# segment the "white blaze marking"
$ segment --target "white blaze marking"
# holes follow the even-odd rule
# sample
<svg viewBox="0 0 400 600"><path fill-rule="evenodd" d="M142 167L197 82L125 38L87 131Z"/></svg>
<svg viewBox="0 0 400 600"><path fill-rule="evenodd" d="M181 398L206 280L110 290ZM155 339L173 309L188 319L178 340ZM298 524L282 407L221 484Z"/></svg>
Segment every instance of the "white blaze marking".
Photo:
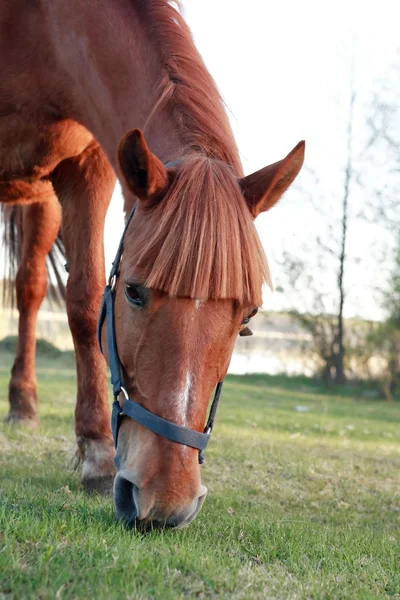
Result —
<svg viewBox="0 0 400 600"><path fill-rule="evenodd" d="M201 299L195 299L195 309L199 309L203 303L204 301Z"/></svg>
<svg viewBox="0 0 400 600"><path fill-rule="evenodd" d="M189 370L186 374L186 380L184 385L182 389L178 392L177 399L177 403L180 415L185 425L186 423L187 407L189 399L190 391L192 380Z"/></svg>

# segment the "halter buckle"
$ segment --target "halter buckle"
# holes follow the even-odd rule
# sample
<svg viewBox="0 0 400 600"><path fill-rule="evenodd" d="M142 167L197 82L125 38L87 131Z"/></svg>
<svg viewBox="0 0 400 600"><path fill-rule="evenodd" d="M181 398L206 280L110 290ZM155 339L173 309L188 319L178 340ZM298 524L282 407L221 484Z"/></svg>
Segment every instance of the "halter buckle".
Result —
<svg viewBox="0 0 400 600"><path fill-rule="evenodd" d="M109 278L108 284L110 287L112 292L113 291L114 291L116 286L117 278L117 274L115 274Z"/></svg>
<svg viewBox="0 0 400 600"><path fill-rule="evenodd" d="M120 390L123 394L125 398L125 400L129 400L129 396L126 390L123 386L121 386Z"/></svg>

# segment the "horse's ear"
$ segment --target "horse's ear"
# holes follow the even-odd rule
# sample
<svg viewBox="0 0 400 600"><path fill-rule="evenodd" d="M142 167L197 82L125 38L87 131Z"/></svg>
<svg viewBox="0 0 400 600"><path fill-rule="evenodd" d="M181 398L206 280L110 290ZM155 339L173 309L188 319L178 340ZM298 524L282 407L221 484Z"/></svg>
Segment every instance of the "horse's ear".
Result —
<svg viewBox="0 0 400 600"><path fill-rule="evenodd" d="M255 219L260 213L268 210L275 205L283 193L287 190L298 174L304 162L305 142L301 141L296 146L285 158L254 173L248 176L241 178L239 182L250 210Z"/></svg>
<svg viewBox="0 0 400 600"><path fill-rule="evenodd" d="M123 176L131 192L140 200L144 201L157 199L166 191L169 181L167 170L161 160L156 157L150 150L147 145L143 134L138 128L127 133L119 144L118 155L119 165Z"/></svg>

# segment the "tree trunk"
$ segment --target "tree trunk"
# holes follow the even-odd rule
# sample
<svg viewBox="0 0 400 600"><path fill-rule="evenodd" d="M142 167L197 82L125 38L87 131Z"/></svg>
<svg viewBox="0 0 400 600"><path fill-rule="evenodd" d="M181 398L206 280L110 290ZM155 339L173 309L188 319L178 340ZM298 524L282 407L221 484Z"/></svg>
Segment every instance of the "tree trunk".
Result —
<svg viewBox="0 0 400 600"><path fill-rule="evenodd" d="M345 382L346 378L344 370L344 359L345 355L344 338L344 327L343 310L345 298L344 283L344 276L346 257L347 229L348 217L348 201L351 181L353 173L352 166L352 140L353 112L355 97L354 91L351 92L350 105L347 133L347 162L345 171L344 186L344 192L342 202L342 215L341 222L342 226L341 237L341 245L339 259L338 288L339 290L339 307L337 321L338 332L337 335L337 346L335 353L335 369L336 371L335 382L339 384Z"/></svg>

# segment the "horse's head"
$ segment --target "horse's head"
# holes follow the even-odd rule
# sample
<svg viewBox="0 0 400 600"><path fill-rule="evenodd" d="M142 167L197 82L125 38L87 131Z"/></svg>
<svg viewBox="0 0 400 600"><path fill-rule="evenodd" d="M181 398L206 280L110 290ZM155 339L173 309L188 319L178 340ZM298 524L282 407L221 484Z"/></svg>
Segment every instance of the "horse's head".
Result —
<svg viewBox="0 0 400 600"><path fill-rule="evenodd" d="M119 160L126 191L137 197L137 208L126 235L123 258L115 292L115 334L125 387L130 397L156 415L199 432L203 432L209 400L215 385L225 377L237 335L242 331L261 304L263 282L269 278L267 265L254 225L254 217L274 205L297 175L303 163L304 143L300 143L286 158L246 178L238 179L228 165L202 155L188 156L171 168L167 168L148 148L141 133L136 130L125 137L120 146ZM117 515L127 522L145 525L182 526L190 522L200 510L207 491L201 482L197 450L162 437L131 419L123 418L119 429L116 459L117 471L114 493ZM103 347L106 348L106 331L103 327Z"/></svg>

